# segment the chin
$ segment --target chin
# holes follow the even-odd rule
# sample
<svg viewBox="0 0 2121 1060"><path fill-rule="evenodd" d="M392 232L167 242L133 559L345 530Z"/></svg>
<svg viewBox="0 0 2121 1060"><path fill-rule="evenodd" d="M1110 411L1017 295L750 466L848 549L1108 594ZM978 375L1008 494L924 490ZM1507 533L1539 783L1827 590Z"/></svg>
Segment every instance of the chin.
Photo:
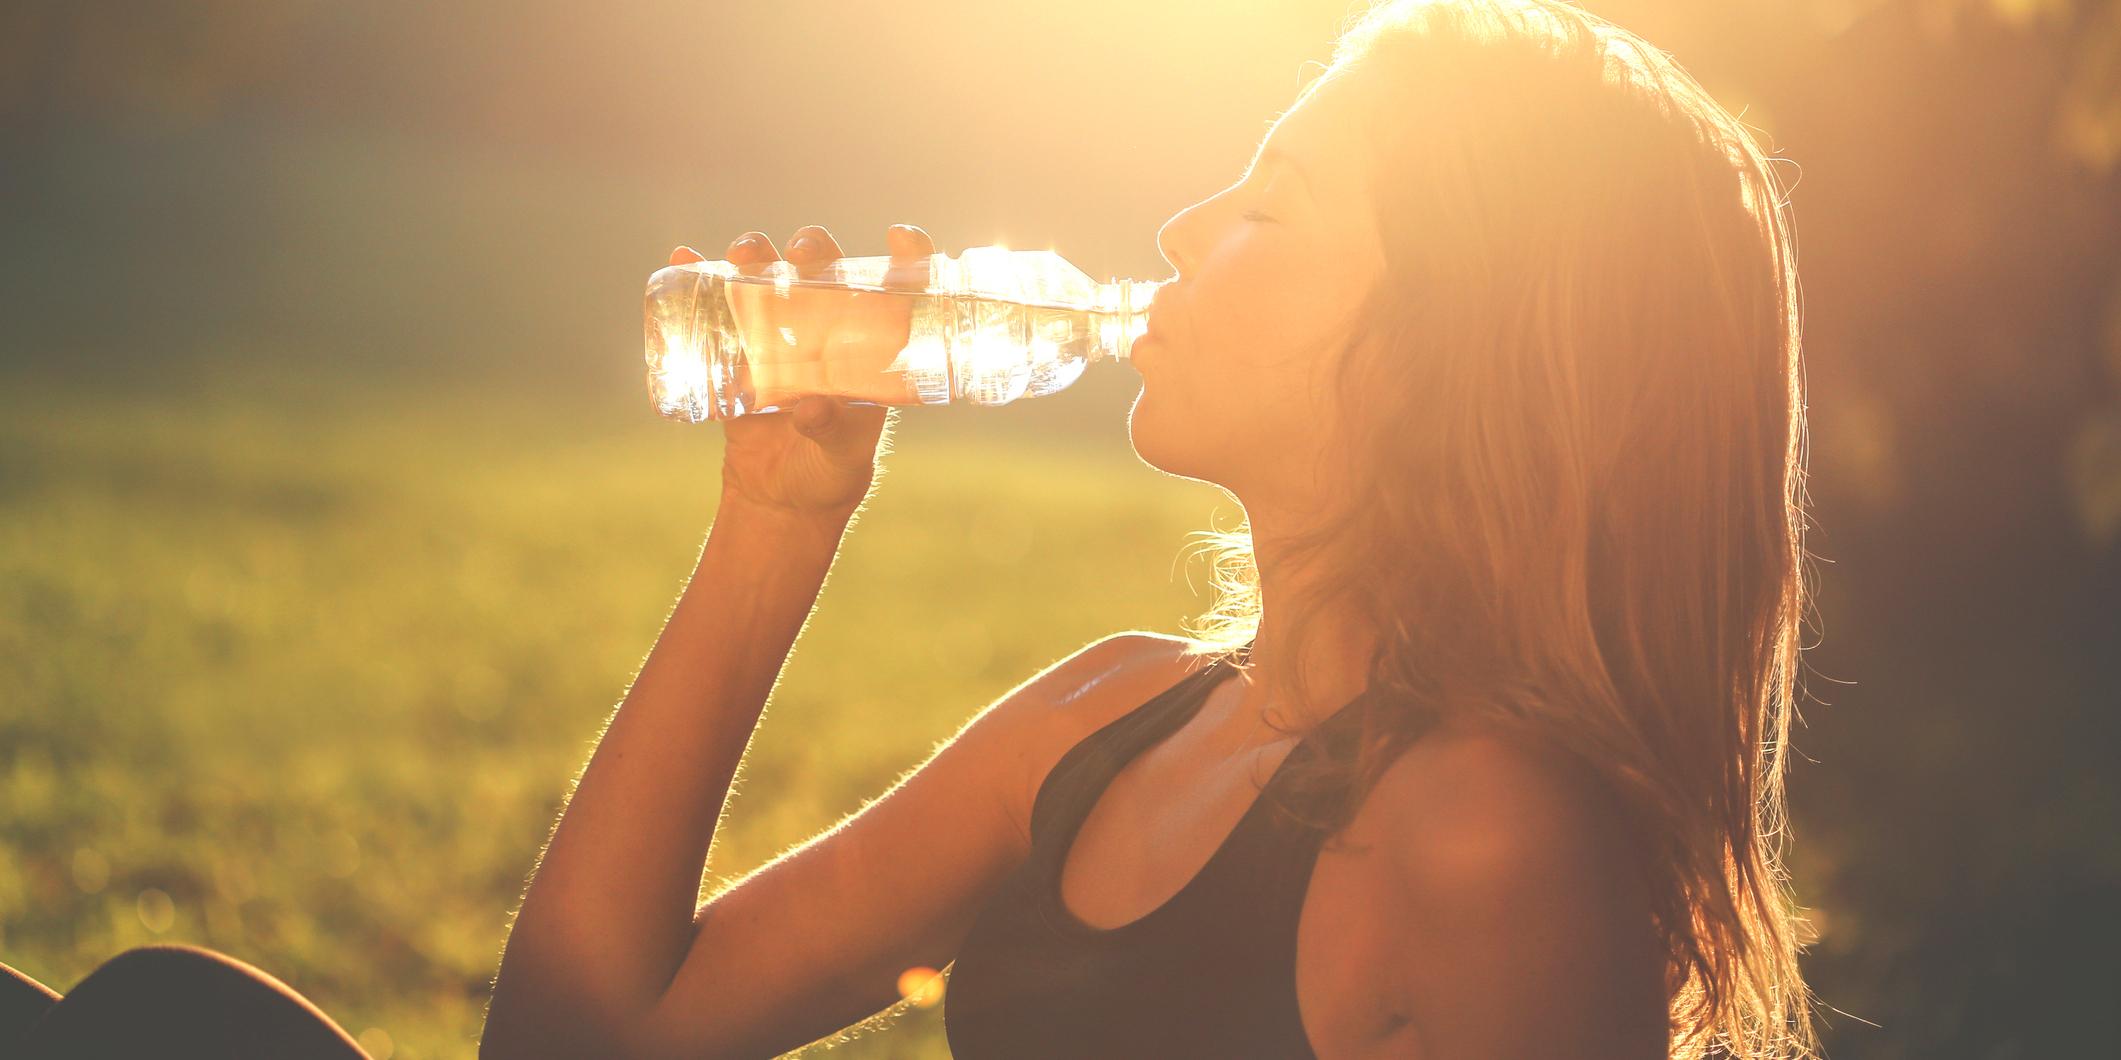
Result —
<svg viewBox="0 0 2121 1060"><path fill-rule="evenodd" d="M1161 430L1152 411L1145 411L1145 406L1154 406L1154 401L1147 396L1147 385L1137 391L1134 402L1130 408L1127 421L1129 440L1137 457L1150 466L1171 473L1171 469L1166 462L1167 456Z"/></svg>
<svg viewBox="0 0 2121 1060"><path fill-rule="evenodd" d="M1182 410L1170 409L1149 393L1152 388L1146 386L1137 394L1128 416L1129 439L1138 458L1153 468L1178 477L1214 482L1203 445L1210 436L1212 424L1196 421L1188 422Z"/></svg>

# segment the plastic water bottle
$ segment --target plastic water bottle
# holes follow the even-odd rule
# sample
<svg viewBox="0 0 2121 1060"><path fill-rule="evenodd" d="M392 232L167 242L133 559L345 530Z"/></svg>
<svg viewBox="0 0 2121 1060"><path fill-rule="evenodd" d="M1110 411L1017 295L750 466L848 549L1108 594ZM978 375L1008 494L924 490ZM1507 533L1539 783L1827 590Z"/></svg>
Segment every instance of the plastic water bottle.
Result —
<svg viewBox="0 0 2121 1060"><path fill-rule="evenodd" d="M924 265L894 266L889 256L841 258L802 277L788 261L770 262L749 276L727 261L703 261L663 268L652 275L646 291L645 332L649 387L657 412L688 423L776 411L809 394L833 395L867 405L1002 404L1056 392L1072 384L1092 362L1124 359L1147 325L1147 311L1161 282L1118 280L1098 284L1052 250L966 249L956 258L933 254Z"/></svg>

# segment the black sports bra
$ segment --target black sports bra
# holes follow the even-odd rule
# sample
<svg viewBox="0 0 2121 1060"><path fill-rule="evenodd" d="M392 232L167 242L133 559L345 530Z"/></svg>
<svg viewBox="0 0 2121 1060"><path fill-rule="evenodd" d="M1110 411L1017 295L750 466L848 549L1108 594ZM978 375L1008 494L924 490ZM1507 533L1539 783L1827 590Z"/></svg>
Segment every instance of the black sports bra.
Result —
<svg viewBox="0 0 2121 1060"><path fill-rule="evenodd" d="M1296 929L1323 833L1273 811L1268 801L1296 756L1317 753L1321 736L1345 723L1365 691L1305 734L1206 865L1170 900L1144 916L1110 931L1087 925L1069 913L1060 897L1060 872L1072 840L1100 795L1126 763L1191 720L1214 687L1237 672L1227 659L1218 659L1077 743L1053 767L1034 798L1030 854L981 909L952 966L944 1001L945 1032L956 1060L1030 1060L1034 1058L1313 1058L1302 1024L1295 991Z"/></svg>

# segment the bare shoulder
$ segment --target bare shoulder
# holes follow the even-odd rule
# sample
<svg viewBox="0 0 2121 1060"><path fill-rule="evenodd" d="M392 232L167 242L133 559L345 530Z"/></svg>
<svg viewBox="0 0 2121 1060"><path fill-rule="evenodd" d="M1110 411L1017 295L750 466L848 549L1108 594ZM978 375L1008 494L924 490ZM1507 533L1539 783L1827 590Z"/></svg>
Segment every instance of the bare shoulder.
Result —
<svg viewBox="0 0 2121 1060"><path fill-rule="evenodd" d="M1000 709L1009 711L1008 726L1017 736L1016 769L1011 790L1012 814L1027 841L1030 812L1037 790L1055 763L1075 744L1205 665L1192 641L1163 634L1130 630L1111 634L1089 644L1031 678L1008 696Z"/></svg>
<svg viewBox="0 0 2121 1060"><path fill-rule="evenodd" d="M1206 664L1195 650L1195 642L1164 634L1129 630L1111 634L1086 646L1052 671L1053 680L1047 682L1052 695L1034 698L1035 708L1063 735L1079 729L1078 737L1103 726Z"/></svg>
<svg viewBox="0 0 2121 1060"><path fill-rule="evenodd" d="M1543 1041L1585 1042L1585 1056L1660 1055L1633 1051L1663 1047L1664 1024L1663 964L1640 864L1614 800L1584 765L1560 751L1492 732L1440 731L1414 745L1386 773L1371 796L1386 840L1376 867L1387 908L1377 910L1378 920L1401 944L1397 966L1379 971L1391 981L1396 1004L1440 1055L1537 1055Z"/></svg>
<svg viewBox="0 0 2121 1060"><path fill-rule="evenodd" d="M1633 870L1633 861L1621 844L1624 834L1617 804L1583 765L1558 750L1489 730L1443 729L1416 743L1383 775L1372 797L1392 824L1394 868L1410 881L1442 885L1486 885L1498 874Z"/></svg>

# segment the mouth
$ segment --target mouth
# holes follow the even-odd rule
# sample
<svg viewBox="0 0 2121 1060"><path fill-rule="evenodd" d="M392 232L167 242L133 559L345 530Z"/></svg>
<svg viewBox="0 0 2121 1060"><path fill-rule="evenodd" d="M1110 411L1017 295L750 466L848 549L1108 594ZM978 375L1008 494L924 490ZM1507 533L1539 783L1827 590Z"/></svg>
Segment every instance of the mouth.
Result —
<svg viewBox="0 0 2121 1060"><path fill-rule="evenodd" d="M1153 331L1146 331L1134 339L1127 349L1125 362L1139 371L1143 363L1143 352L1156 343L1156 337Z"/></svg>
<svg viewBox="0 0 2121 1060"><path fill-rule="evenodd" d="M1172 310L1163 307L1163 303L1157 303L1152 305L1145 319L1145 325L1142 338L1147 338L1159 335L1157 323L1160 316L1167 314Z"/></svg>
<svg viewBox="0 0 2121 1060"><path fill-rule="evenodd" d="M1151 304L1142 333L1135 339L1132 350L1138 350L1146 346L1161 342L1163 337L1158 325L1159 318L1175 311L1168 286L1158 290L1155 300ZM1130 360L1135 354L1130 349Z"/></svg>

